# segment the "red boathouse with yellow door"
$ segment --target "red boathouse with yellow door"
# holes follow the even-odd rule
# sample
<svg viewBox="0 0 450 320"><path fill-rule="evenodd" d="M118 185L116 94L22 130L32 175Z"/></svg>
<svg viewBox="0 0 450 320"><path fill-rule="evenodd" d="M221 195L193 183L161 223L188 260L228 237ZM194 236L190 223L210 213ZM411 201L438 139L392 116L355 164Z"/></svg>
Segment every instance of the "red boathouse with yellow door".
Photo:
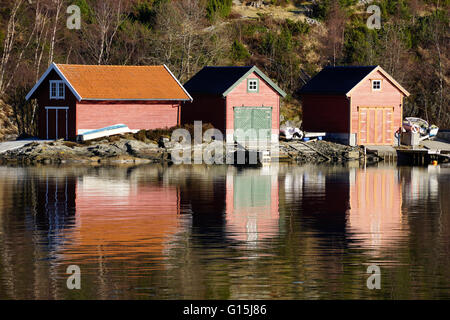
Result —
<svg viewBox="0 0 450 320"><path fill-rule="evenodd" d="M408 92L384 70L379 66L340 66L336 67L326 67L301 88L300 92L303 112L303 130L313 132L326 132L329 139L352 145L393 145L398 143L398 134L402 125L403 109L403 98L409 96Z"/></svg>

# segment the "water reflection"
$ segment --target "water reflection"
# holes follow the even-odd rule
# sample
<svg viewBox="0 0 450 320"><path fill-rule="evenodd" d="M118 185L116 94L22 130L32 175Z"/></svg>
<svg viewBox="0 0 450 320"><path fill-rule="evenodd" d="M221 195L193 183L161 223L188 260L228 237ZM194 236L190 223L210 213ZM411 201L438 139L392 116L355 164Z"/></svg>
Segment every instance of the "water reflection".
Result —
<svg viewBox="0 0 450 320"><path fill-rule="evenodd" d="M66 228L71 228L75 217L75 181L74 177L49 175L47 172L44 178L34 180L31 186L32 190L36 193L34 206L29 208L34 211L32 216L34 219L33 223L42 230L48 233L48 251L53 252L62 245L64 240L63 233Z"/></svg>
<svg viewBox="0 0 450 320"><path fill-rule="evenodd" d="M371 249L376 253L383 248L395 246L407 231L407 225L402 214L402 184L400 180L399 173L395 168L389 167L381 167L379 168L369 168L365 170L358 170L354 169L350 170L350 204L348 224L349 230L354 234L354 238L360 240L359 244Z"/></svg>
<svg viewBox="0 0 450 320"><path fill-rule="evenodd" d="M76 230L72 235L73 242L65 247L67 254L78 259L92 259L96 260L99 255L112 259L128 259L127 254L135 254L145 256L150 256L154 259L160 259L166 243L177 230L178 226L179 202L179 191L176 186L164 185L164 183L144 184L134 179L114 178L104 178L96 176L83 176L76 179Z"/></svg>
<svg viewBox="0 0 450 320"><path fill-rule="evenodd" d="M399 168L395 167L355 168L319 166L268 166L261 168L246 169L224 166L167 167L154 165L141 167L39 168L0 168L0 298L194 298L374 298L449 297L448 264L450 259L449 168ZM383 266L385 290L376 293L365 288L365 268L370 262ZM65 289L65 268L71 264L80 264L83 275L82 291L77 292Z"/></svg>
<svg viewBox="0 0 450 320"><path fill-rule="evenodd" d="M230 167L227 173L226 180L226 214L227 232L233 239L247 242L251 245L256 246L257 242L266 238L276 236L278 232L279 217L278 204L278 176L277 167L265 167L261 169L253 170L246 170L242 172L237 172L236 168Z"/></svg>

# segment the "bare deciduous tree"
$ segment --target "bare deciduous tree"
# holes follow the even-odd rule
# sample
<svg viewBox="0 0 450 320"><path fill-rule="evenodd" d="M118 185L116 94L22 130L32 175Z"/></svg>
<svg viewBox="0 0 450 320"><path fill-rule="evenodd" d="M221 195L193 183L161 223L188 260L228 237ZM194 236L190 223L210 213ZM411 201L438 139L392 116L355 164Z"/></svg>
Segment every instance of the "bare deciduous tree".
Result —
<svg viewBox="0 0 450 320"><path fill-rule="evenodd" d="M126 8L127 2L120 0L102 0L94 2L92 8L95 21L93 24L82 29L86 41L91 53L97 64L107 64L110 60L111 49L120 26L127 19L128 15Z"/></svg>
<svg viewBox="0 0 450 320"><path fill-rule="evenodd" d="M330 11L327 17L326 22L327 29L328 31L326 36L323 40L324 43L325 55L330 58L332 65L335 66L339 59L342 57L343 53L344 36L346 19L345 12L341 9L339 3L333 0Z"/></svg>
<svg viewBox="0 0 450 320"><path fill-rule="evenodd" d="M52 35L51 33L50 47L48 63L50 65L54 60L54 54L56 39L57 34L57 30L59 23L59 19L61 11L63 4L63 0L51 0L51 4L54 9L54 17Z"/></svg>
<svg viewBox="0 0 450 320"><path fill-rule="evenodd" d="M202 65L215 62L221 56L227 47L226 42L228 35L216 30L217 28L212 27L206 28L205 13L205 5L202 1L194 0L183 0L175 2L168 2L161 5L157 10L156 21L157 39L155 39L155 45L152 49L152 56L147 59L155 63L165 63L172 67L177 77L183 81L189 79Z"/></svg>
<svg viewBox="0 0 450 320"><path fill-rule="evenodd" d="M0 63L0 95L3 95L8 85L5 82L5 77L8 69L12 51L13 51L13 47L15 42L17 18L17 14L24 0L15 0L12 6L10 15L7 26L6 34L4 42L2 57Z"/></svg>

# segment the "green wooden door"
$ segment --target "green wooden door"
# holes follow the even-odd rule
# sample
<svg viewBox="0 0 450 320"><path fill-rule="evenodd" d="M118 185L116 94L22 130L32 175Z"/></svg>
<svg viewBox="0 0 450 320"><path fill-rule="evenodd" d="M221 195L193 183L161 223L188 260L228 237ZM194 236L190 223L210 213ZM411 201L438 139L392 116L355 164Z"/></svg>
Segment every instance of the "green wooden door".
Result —
<svg viewBox="0 0 450 320"><path fill-rule="evenodd" d="M249 140L268 139L269 142L271 137L272 117L272 108L268 107L234 107L234 120L235 140L236 138L236 133L238 133L237 129L241 129Z"/></svg>

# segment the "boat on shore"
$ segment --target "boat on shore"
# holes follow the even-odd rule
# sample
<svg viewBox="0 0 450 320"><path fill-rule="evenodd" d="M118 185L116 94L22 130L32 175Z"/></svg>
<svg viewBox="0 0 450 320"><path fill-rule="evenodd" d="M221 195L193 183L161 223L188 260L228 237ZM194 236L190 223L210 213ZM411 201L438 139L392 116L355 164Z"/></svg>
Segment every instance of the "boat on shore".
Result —
<svg viewBox="0 0 450 320"><path fill-rule="evenodd" d="M439 128L435 125L429 125L429 123L425 120L420 118L412 117L408 117L404 119L403 124L403 128L405 132L409 132L418 133L423 137L427 136L428 137L430 138L436 136L439 130Z"/></svg>
<svg viewBox="0 0 450 320"><path fill-rule="evenodd" d="M125 124L117 124L115 125L114 125L98 129L92 130L87 131L79 134L77 137L77 141L86 141L98 138L105 137L118 134L131 133L135 131L129 129Z"/></svg>

